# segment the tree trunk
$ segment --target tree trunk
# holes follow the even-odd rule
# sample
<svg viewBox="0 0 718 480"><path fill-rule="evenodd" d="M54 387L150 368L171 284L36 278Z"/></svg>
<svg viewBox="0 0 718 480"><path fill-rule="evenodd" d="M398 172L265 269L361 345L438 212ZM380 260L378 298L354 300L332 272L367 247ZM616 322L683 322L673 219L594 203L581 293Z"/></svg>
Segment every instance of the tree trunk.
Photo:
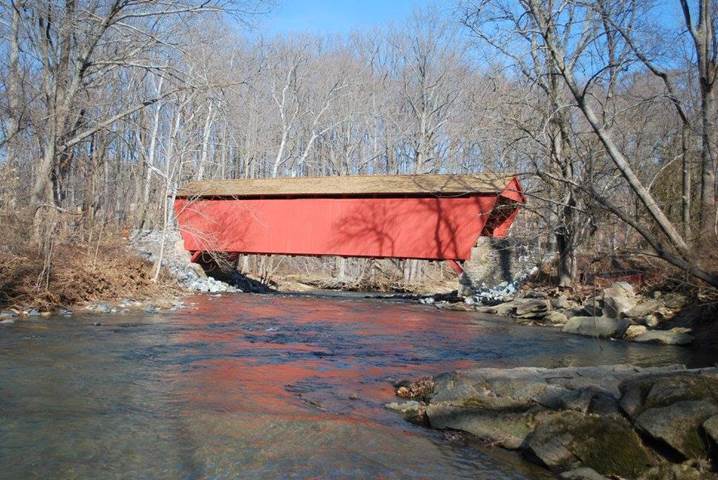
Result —
<svg viewBox="0 0 718 480"><path fill-rule="evenodd" d="M701 91L702 95L702 141L701 164L701 199L700 220L701 242L708 245L716 240L715 236L716 206L715 149L717 145L718 137L716 121L716 113L713 85L703 85L704 81L702 81Z"/></svg>

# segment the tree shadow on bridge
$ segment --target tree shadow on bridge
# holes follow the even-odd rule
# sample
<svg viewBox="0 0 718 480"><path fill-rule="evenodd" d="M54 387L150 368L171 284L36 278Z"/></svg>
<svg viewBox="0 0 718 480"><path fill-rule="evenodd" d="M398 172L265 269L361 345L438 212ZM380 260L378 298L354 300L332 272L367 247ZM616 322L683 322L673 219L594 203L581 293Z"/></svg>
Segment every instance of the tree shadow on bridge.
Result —
<svg viewBox="0 0 718 480"><path fill-rule="evenodd" d="M485 225L495 201L495 196L478 196L464 197L460 205L452 201L454 197L395 197L383 202L363 203L337 221L334 228L333 250L341 252L354 250L367 252L367 256L434 260L457 259L467 258L472 248Z"/></svg>

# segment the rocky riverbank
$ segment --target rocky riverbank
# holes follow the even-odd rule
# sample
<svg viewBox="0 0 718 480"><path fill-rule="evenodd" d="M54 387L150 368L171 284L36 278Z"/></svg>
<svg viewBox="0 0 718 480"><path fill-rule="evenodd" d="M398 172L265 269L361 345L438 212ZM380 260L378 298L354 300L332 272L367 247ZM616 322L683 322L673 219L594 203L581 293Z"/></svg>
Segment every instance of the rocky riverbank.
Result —
<svg viewBox="0 0 718 480"><path fill-rule="evenodd" d="M164 250L160 249L162 245L162 232L153 230L135 231L130 238L130 243L133 249L143 258L155 264L162 251L162 264L165 269L184 289L195 292L210 293L231 293L244 291L238 286L239 278L229 282L221 281L207 275L200 265L192 262L190 253L184 248L184 244L178 231L173 230L166 233L166 237L164 241Z"/></svg>
<svg viewBox="0 0 718 480"><path fill-rule="evenodd" d="M463 304L428 300L423 303L432 303L439 308L473 311L513 318L518 324L537 325L559 328L565 333L605 338L622 339L627 341L676 345L688 345L694 341L692 326L676 325L673 321L688 304L688 298L681 293L656 291L649 296L637 294L633 286L625 282L618 282L589 296L584 296L553 290L525 289L521 291L512 288L500 295L491 295L493 305L485 305L486 294L465 297Z"/></svg>
<svg viewBox="0 0 718 480"><path fill-rule="evenodd" d="M86 313L107 314L124 314L134 312L141 312L151 314L175 311L184 307L186 303L178 296L165 296L161 298L157 297L150 300L140 300L128 298L117 301L93 302L85 304L51 309L25 308L26 309L10 308L0 311L0 325L8 325L14 323L21 318L48 317L54 315L68 317L78 314Z"/></svg>
<svg viewBox="0 0 718 480"><path fill-rule="evenodd" d="M526 458L547 468L564 478L591 480L613 478L649 480L666 479L684 480L717 479L718 455L718 368L688 370L680 366L641 368L627 365L546 369L532 367L508 369L483 368L453 372L398 385L397 394L405 400L388 404L388 408L399 411L409 420L432 428L460 430L476 436L491 445L521 451Z"/></svg>

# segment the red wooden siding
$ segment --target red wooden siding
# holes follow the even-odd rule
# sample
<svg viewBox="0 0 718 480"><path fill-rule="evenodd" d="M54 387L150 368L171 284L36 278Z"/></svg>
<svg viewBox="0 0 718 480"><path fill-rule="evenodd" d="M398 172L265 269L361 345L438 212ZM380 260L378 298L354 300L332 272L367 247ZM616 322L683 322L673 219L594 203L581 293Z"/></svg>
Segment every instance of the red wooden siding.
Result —
<svg viewBox="0 0 718 480"><path fill-rule="evenodd" d="M186 250L193 251L216 251L236 253L305 255L317 256L330 255L384 258L388 257L439 260L467 260L479 235L505 236L516 214L518 203L524 200L517 182L514 178L500 194L483 193L458 196L438 196L429 194L425 196L357 197L231 198L177 198L175 208Z"/></svg>

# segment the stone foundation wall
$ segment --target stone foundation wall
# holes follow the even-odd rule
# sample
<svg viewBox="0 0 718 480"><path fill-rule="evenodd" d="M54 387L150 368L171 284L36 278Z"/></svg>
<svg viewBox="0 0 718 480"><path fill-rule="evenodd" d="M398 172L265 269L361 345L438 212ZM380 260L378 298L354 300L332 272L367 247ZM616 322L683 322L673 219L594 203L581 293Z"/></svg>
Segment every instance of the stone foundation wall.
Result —
<svg viewBox="0 0 718 480"><path fill-rule="evenodd" d="M511 238L494 238L481 236L478 240L476 246L472 249L471 258L463 263L464 272L459 280L460 286L459 292L465 296L481 289L492 288L504 284L510 284L518 281L525 277L540 261L540 255L535 248L521 241Z"/></svg>

